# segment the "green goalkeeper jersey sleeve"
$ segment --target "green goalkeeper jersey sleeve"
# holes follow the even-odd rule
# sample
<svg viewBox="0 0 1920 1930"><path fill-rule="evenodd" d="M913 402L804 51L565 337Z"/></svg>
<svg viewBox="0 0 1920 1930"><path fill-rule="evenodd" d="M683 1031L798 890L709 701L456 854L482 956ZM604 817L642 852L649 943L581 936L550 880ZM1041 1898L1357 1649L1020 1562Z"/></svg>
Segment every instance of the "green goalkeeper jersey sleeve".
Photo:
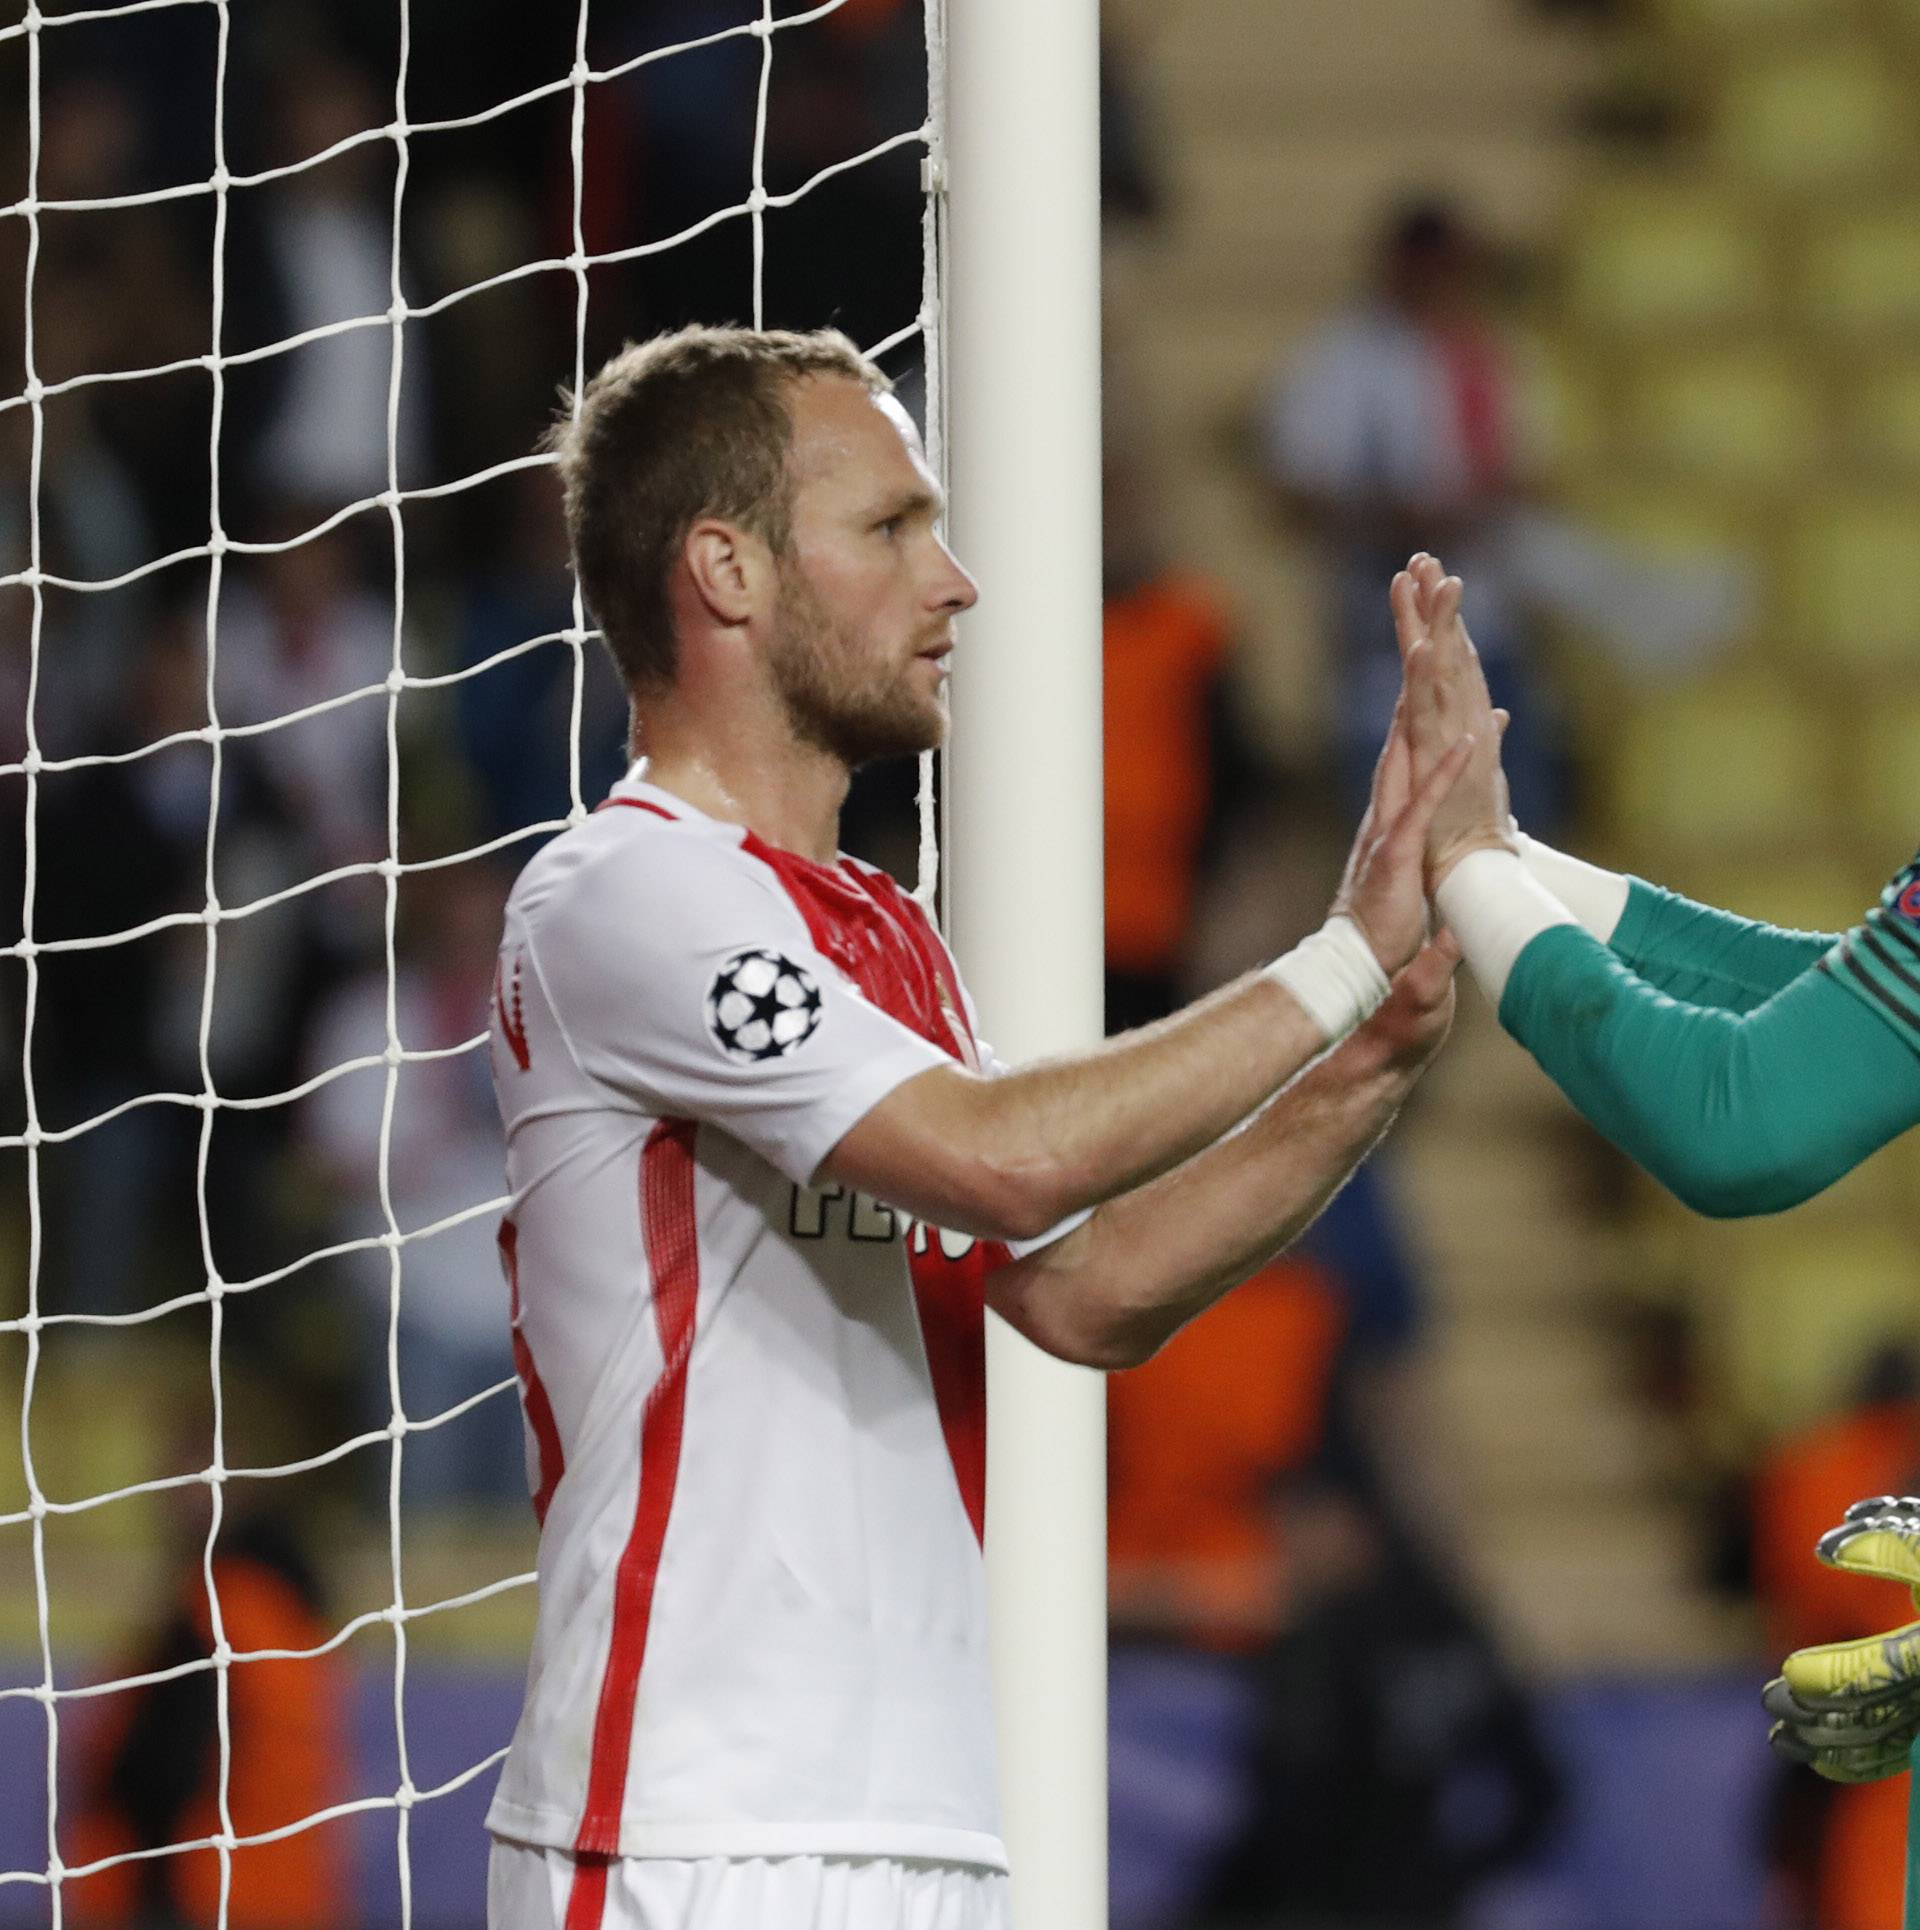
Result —
<svg viewBox="0 0 1920 1930"><path fill-rule="evenodd" d="M1680 1001L1741 1013L1751 1010L1820 961L1836 942L1832 934L1795 931L1739 917L1635 878L1630 880L1626 907L1610 939L1611 949L1638 975L1659 990Z"/></svg>
<svg viewBox="0 0 1920 1930"><path fill-rule="evenodd" d="M1920 1118L1920 872L1909 866L1862 925L1817 953L1770 995L1750 980L1785 967L1791 953L1768 940L1728 965L1725 928L1711 926L1715 982L1728 1004L1697 1003L1664 992L1577 925L1543 931L1521 952L1501 1000L1500 1019L1598 1128L1696 1210L1722 1217L1782 1211L1821 1190ZM1706 965L1684 966L1669 952L1664 975L1707 996ZM1771 935L1804 946L1800 934Z"/></svg>

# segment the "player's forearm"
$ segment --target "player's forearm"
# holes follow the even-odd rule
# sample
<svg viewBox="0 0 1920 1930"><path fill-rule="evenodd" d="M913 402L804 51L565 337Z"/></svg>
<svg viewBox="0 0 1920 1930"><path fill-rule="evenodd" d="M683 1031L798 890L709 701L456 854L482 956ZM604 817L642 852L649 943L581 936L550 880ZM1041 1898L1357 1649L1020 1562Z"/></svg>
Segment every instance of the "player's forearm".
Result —
<svg viewBox="0 0 1920 1930"><path fill-rule="evenodd" d="M1255 972L1166 1020L1114 1038L1084 1055L1023 1068L994 1081L984 1095L984 1135L1004 1163L1027 1174L1037 1230L1127 1193L1176 1168L1234 1128L1328 1046L1327 1035L1290 992L1267 975Z"/></svg>
<svg viewBox="0 0 1920 1930"><path fill-rule="evenodd" d="M1273 976L1278 966L1243 978L1169 1019L1110 1040L1085 1053L984 1079L952 1067L929 1070L896 1090L863 1117L823 1162L823 1175L931 1224L996 1240L1039 1238L1065 1219L1164 1174L1233 1128L1347 1028L1310 984L1307 1003ZM1369 951L1365 966L1385 985Z"/></svg>
<svg viewBox="0 0 1920 1930"><path fill-rule="evenodd" d="M1372 1030L1364 1030L1300 1075L1246 1125L1163 1177L1104 1206L1077 1232L993 1276L994 1305L1038 1344L1067 1358L1108 1369L1124 1368L1150 1357L1172 1334L1281 1251L1306 1229L1389 1126L1424 1064L1396 1051Z"/></svg>

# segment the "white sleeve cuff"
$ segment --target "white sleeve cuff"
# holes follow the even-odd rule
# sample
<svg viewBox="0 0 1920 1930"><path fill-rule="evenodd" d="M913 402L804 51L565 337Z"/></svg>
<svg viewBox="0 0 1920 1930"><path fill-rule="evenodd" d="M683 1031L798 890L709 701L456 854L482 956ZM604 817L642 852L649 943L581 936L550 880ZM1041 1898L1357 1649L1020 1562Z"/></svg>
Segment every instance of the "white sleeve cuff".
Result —
<svg viewBox="0 0 1920 1930"><path fill-rule="evenodd" d="M1515 962L1528 944L1544 930L1580 922L1531 872L1514 850L1488 848L1472 852L1457 864L1439 887L1435 902L1439 914L1459 942L1470 969L1489 1001L1498 1007Z"/></svg>
<svg viewBox="0 0 1920 1930"><path fill-rule="evenodd" d="M1521 833L1519 840L1520 855L1529 873L1571 912L1575 919L1604 944L1610 941L1626 909L1631 886L1628 878L1559 851Z"/></svg>

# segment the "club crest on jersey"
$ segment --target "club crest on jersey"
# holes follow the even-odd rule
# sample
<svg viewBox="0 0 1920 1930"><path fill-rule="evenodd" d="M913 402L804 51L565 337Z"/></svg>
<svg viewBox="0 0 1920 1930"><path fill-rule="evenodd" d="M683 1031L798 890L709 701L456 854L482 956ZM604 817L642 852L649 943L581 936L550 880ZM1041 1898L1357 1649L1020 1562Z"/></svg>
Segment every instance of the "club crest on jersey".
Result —
<svg viewBox="0 0 1920 1930"><path fill-rule="evenodd" d="M801 1047L819 1026L824 1008L820 992L812 975L785 955L756 947L733 954L715 975L704 1002L708 1031L723 1054L738 1064L752 1064L782 1057Z"/></svg>
<svg viewBox="0 0 1920 1930"><path fill-rule="evenodd" d="M1896 897L1894 908L1901 916L1920 923L1920 875L1908 881Z"/></svg>

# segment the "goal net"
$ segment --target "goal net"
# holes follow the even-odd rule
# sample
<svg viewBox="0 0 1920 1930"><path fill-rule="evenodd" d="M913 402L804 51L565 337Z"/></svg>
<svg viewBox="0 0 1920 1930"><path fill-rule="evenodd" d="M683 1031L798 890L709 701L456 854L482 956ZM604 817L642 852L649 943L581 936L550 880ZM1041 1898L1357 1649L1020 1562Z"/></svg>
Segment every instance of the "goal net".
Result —
<svg viewBox="0 0 1920 1930"><path fill-rule="evenodd" d="M566 569L541 421L623 339L692 319L849 328L897 378L941 465L939 0L580 0L577 9L485 0L250 10L222 0L135 0L95 7L30 4L0 31L0 236L22 292L0 385L0 834L10 871L0 1007L19 1044L0 1104L0 1398L17 1401L18 1454L0 1453L0 1923L472 1923L485 1855L477 1824L513 1710L471 1686L530 1619L530 1523L514 1373L493 1232L503 1205L485 1067L492 945L506 880L537 843L582 817L620 765L625 717ZM930 895L936 858L929 765L904 845Z"/></svg>

